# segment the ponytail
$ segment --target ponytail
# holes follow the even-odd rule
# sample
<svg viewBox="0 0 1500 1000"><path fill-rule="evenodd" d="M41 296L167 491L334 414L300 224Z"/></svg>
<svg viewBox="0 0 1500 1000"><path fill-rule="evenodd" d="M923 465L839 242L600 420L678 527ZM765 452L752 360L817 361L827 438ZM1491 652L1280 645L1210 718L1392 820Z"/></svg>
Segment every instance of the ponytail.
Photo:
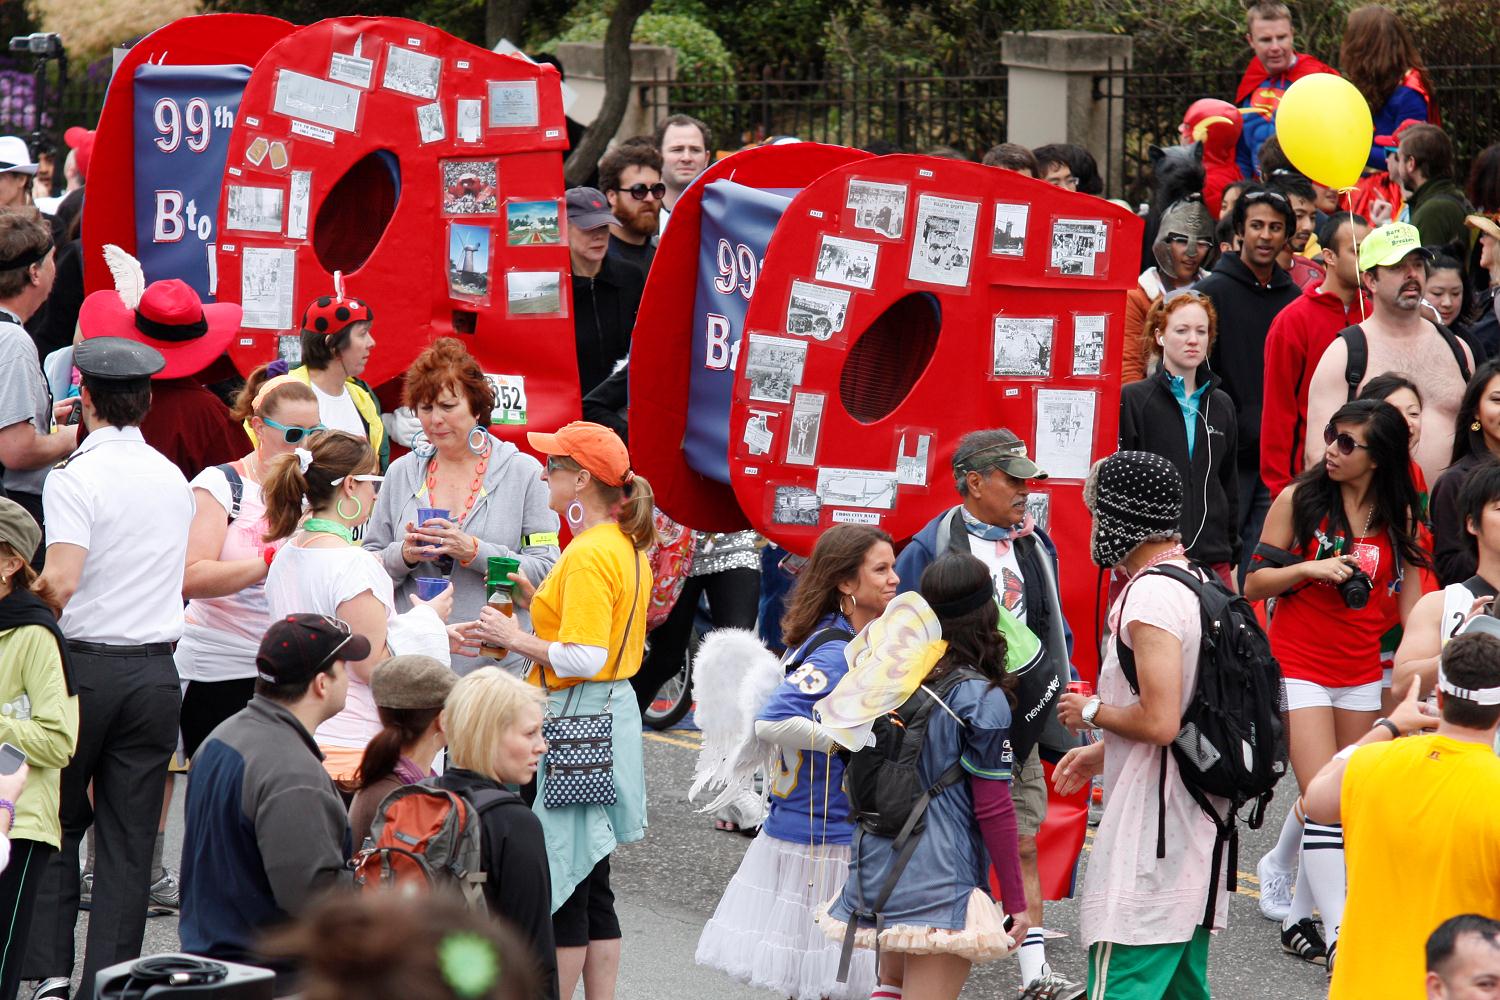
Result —
<svg viewBox="0 0 1500 1000"><path fill-rule="evenodd" d="M351 781L343 783L345 792L352 793L369 787L385 779L394 773L404 748L416 743L442 711L442 707L418 709L392 709L377 705L377 711L383 726L366 746L360 766Z"/></svg>
<svg viewBox="0 0 1500 1000"><path fill-rule="evenodd" d="M261 400L257 409L256 398L267 382L286 373L270 365L263 365L256 368L248 375L245 383L235 399L231 414L236 423L243 423L258 414L272 411L286 401L316 402L316 397L309 386L301 382L287 382L275 387Z"/></svg>
<svg viewBox="0 0 1500 1000"><path fill-rule="evenodd" d="M270 542L288 537L296 530L304 515L304 499L308 509L317 510L326 506L339 490L331 483L349 475L370 473L376 468L376 457L366 440L344 431L323 431L310 436L307 451L311 451L312 461L303 472L298 451L277 457L262 472L262 489L268 529L264 540Z"/></svg>
<svg viewBox="0 0 1500 1000"><path fill-rule="evenodd" d="M621 488L622 498L616 509L616 518L623 532L630 537L637 550L645 551L658 542L654 521L654 492L648 480L636 473L625 486Z"/></svg>

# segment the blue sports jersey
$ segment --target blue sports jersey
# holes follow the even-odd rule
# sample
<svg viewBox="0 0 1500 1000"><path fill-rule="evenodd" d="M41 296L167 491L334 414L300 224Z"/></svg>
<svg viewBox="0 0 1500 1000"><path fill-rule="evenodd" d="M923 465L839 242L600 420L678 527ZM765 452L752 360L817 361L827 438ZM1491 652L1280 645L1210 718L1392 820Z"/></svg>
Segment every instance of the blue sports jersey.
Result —
<svg viewBox="0 0 1500 1000"><path fill-rule="evenodd" d="M781 748L776 760L776 766L768 779L771 784L770 812L763 828L767 834L781 840L805 844L850 844L853 832L848 801L843 789L844 764L838 757L812 751ZM776 722L795 717L812 718L812 706L831 691L848 669L844 656L847 641L833 639L816 648L776 690L759 715L758 721ZM843 615L829 615L819 622L813 634L832 626L854 632ZM796 650L799 655L811 637Z"/></svg>

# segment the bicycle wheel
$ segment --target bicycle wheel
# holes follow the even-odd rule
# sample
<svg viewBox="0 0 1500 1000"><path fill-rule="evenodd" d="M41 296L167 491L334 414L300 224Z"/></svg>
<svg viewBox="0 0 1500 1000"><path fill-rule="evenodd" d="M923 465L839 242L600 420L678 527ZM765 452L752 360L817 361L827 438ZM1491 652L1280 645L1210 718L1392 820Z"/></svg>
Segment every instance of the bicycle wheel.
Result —
<svg viewBox="0 0 1500 1000"><path fill-rule="evenodd" d="M692 694L691 665L697 642L692 642L684 655L681 668L664 682L643 714L644 723L654 730L666 730L680 722L691 708L693 703Z"/></svg>

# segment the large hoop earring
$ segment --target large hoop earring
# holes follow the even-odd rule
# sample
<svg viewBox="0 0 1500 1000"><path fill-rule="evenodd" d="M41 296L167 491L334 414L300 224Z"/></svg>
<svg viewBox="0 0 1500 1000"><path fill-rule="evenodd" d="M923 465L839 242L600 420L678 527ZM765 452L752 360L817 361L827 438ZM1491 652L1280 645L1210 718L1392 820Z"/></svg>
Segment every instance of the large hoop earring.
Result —
<svg viewBox="0 0 1500 1000"><path fill-rule="evenodd" d="M340 517L350 521L355 521L363 514L363 506L362 501L357 497L347 496L340 499L336 505L336 511ZM353 499L356 504L356 510L352 515L343 511L343 503L348 499Z"/></svg>
<svg viewBox="0 0 1500 1000"><path fill-rule="evenodd" d="M421 459L425 460L431 458L436 452L436 448L427 437L425 431L419 430L411 437L411 450Z"/></svg>
<svg viewBox="0 0 1500 1000"><path fill-rule="evenodd" d="M467 443L469 450L478 457L489 453L491 446L491 435L483 425L477 425L469 432ZM479 439L476 441L476 434Z"/></svg>
<svg viewBox="0 0 1500 1000"><path fill-rule="evenodd" d="M570 504L566 510L565 515L570 524L577 523L581 524L584 518L584 509L580 501L575 498ZM576 515L573 511L577 509Z"/></svg>

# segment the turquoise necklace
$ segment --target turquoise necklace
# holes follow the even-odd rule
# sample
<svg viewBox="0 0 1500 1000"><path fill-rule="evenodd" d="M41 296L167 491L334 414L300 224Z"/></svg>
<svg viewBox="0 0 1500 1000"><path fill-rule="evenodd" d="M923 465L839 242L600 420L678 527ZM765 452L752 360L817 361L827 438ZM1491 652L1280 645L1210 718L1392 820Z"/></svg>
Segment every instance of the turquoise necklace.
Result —
<svg viewBox="0 0 1500 1000"><path fill-rule="evenodd" d="M303 524L303 530L310 533L326 533L340 538L347 544L353 544L354 538L352 530L340 522L324 518L310 518Z"/></svg>

